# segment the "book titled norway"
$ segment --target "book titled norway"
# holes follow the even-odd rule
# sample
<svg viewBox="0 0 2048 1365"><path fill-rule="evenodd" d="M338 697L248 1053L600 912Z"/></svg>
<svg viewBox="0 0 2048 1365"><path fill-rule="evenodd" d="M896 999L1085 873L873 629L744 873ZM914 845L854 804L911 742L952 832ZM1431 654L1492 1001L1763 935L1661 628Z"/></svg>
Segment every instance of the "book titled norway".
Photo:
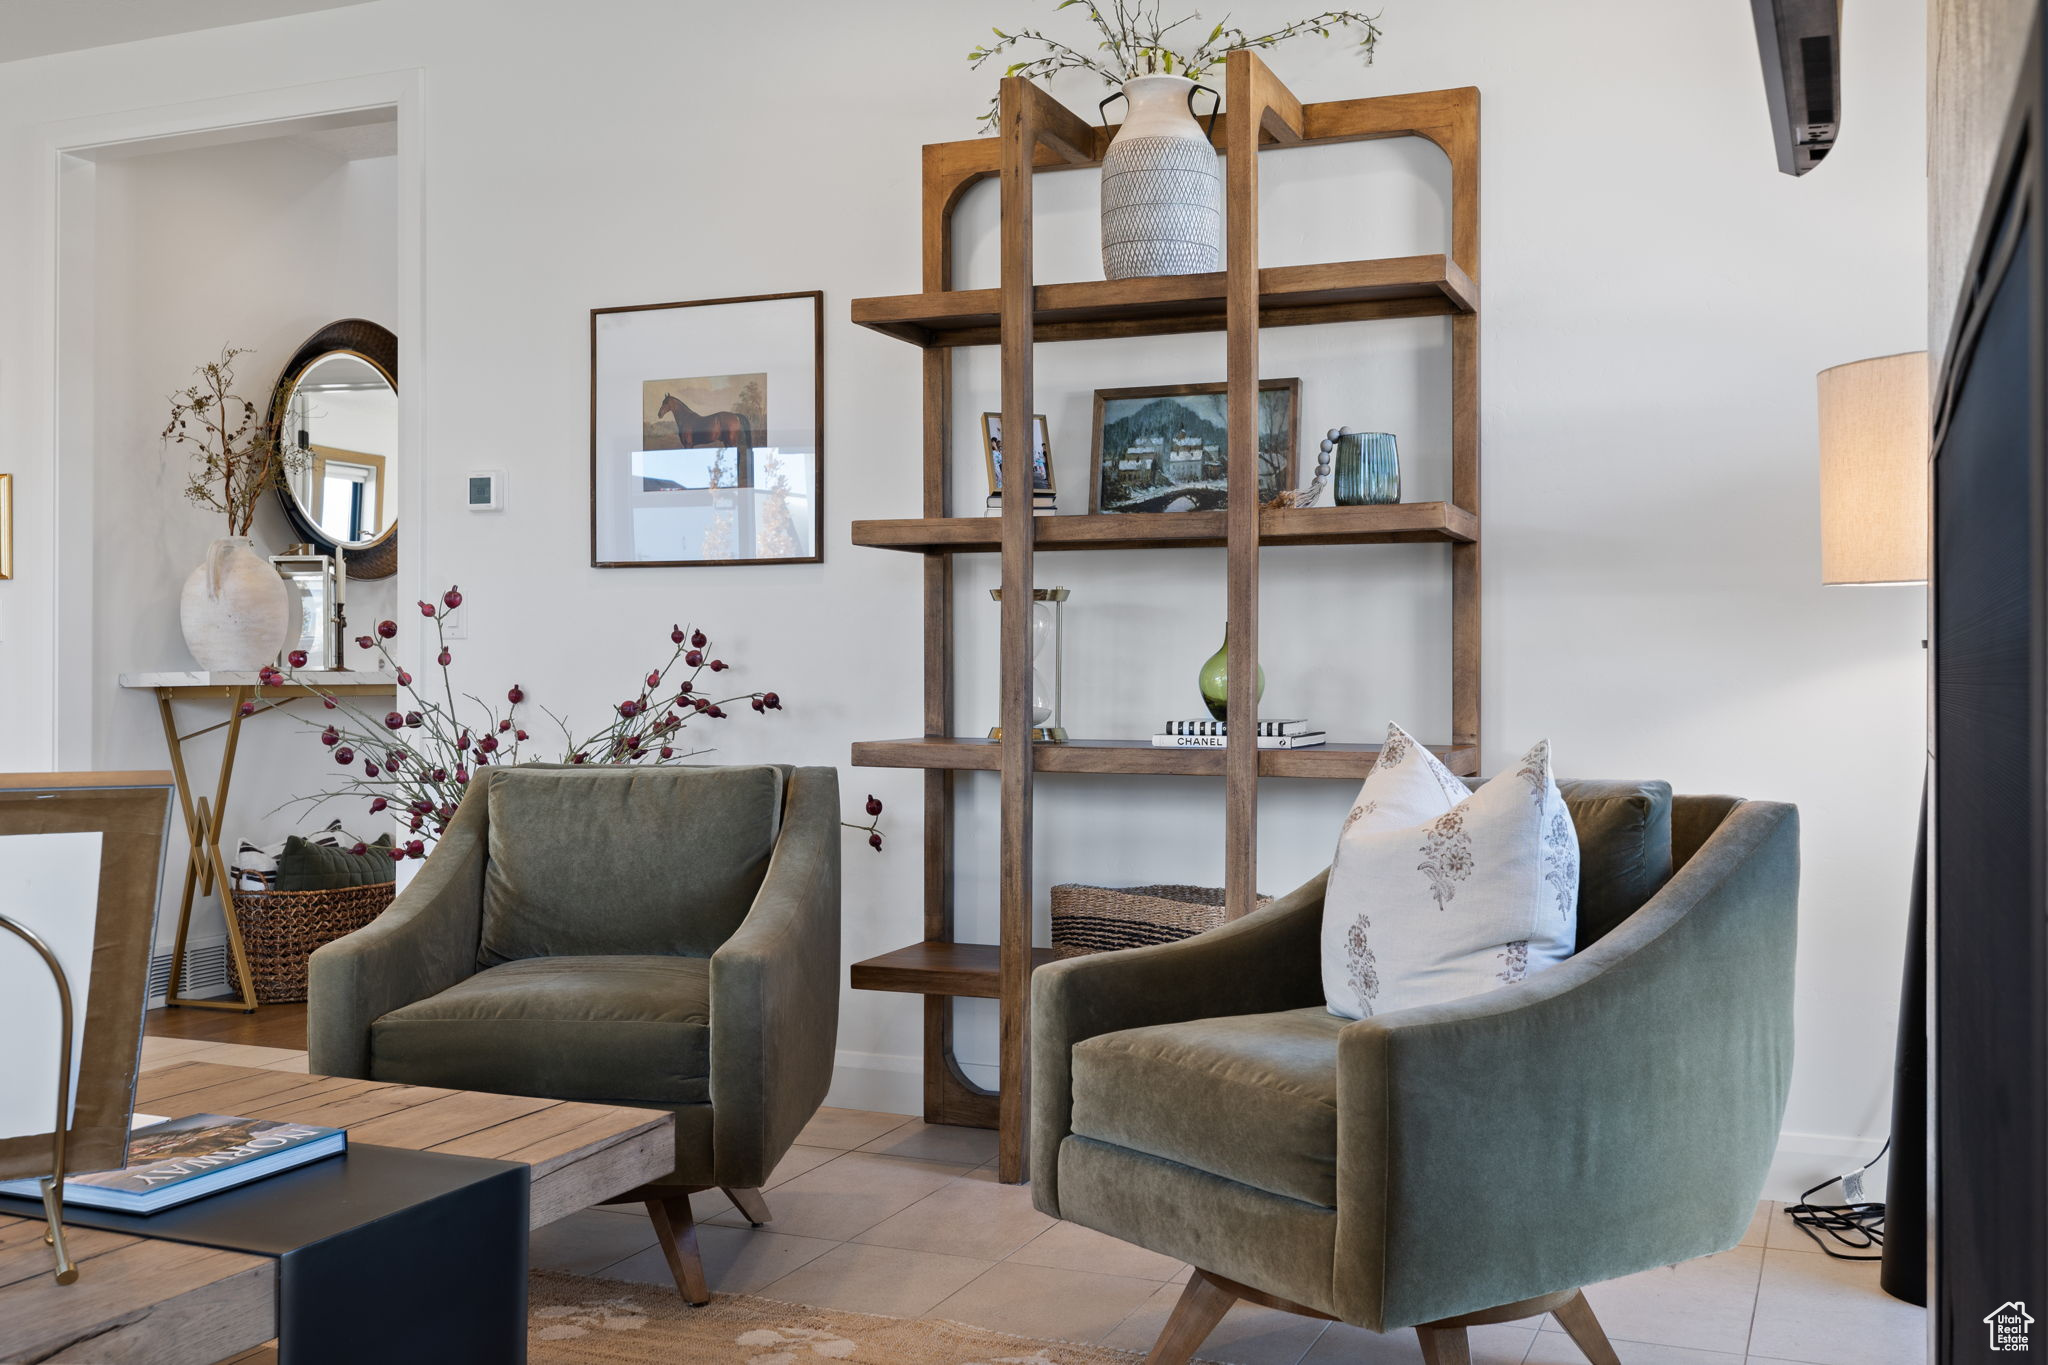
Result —
<svg viewBox="0 0 2048 1365"><path fill-rule="evenodd" d="M142 1123L130 1130L127 1165L121 1170L66 1177L63 1195L67 1203L140 1215L150 1214L346 1151L344 1130L293 1122L204 1114ZM32 1198L41 1196L38 1180L0 1181L0 1192Z"/></svg>
<svg viewBox="0 0 2048 1365"><path fill-rule="evenodd" d="M1226 749L1228 744L1228 737L1222 734L1204 735L1162 733L1151 736L1152 747ZM1297 749L1320 746L1326 742L1326 732L1316 731L1307 733L1284 735L1259 735L1254 741L1257 748L1263 750Z"/></svg>
<svg viewBox="0 0 2048 1365"><path fill-rule="evenodd" d="M1161 733L1177 736L1204 736L1223 737L1227 735L1227 723L1210 718L1167 721ZM1313 730L1307 719L1262 719L1257 721L1255 733L1260 737L1301 735L1322 732Z"/></svg>

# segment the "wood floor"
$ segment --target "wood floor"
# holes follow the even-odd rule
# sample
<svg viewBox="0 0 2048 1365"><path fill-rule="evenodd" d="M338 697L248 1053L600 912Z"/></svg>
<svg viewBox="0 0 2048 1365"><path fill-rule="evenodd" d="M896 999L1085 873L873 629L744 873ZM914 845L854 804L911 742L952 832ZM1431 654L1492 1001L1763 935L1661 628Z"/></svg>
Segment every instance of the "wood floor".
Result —
<svg viewBox="0 0 2048 1365"><path fill-rule="evenodd" d="M186 1007L150 1009L145 1016L144 1035L304 1051L306 1047L306 1004L264 1005L252 1013Z"/></svg>

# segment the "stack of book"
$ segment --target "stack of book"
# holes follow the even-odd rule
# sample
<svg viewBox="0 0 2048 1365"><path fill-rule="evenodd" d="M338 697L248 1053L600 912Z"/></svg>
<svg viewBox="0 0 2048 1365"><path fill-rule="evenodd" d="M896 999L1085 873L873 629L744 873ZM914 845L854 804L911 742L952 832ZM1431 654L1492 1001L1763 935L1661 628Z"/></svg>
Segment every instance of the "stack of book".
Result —
<svg viewBox="0 0 2048 1365"><path fill-rule="evenodd" d="M346 1151L345 1130L290 1122L204 1114L172 1119L138 1113L133 1116L125 1169L67 1177L64 1186L65 1203L133 1214L150 1214ZM39 1199L38 1180L0 1181L0 1193Z"/></svg>
<svg viewBox="0 0 2048 1365"><path fill-rule="evenodd" d="M1152 746L1166 748L1227 748L1228 728L1225 722L1203 718L1167 722L1160 733L1152 737ZM1327 733L1314 727L1305 719L1262 719L1256 723L1256 744L1259 749L1293 749L1319 746L1325 742Z"/></svg>
<svg viewBox="0 0 2048 1365"><path fill-rule="evenodd" d="M1033 515L1051 515L1056 514L1055 494L1039 490L1033 494ZM985 503L985 515L993 516L1000 514L1002 507L1002 494L997 492L988 494Z"/></svg>

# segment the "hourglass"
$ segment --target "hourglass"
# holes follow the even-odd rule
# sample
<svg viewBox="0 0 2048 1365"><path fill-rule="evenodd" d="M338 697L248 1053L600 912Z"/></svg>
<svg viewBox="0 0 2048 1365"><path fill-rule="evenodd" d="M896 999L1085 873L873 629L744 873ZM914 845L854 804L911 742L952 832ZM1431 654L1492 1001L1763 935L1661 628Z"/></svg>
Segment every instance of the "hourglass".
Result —
<svg viewBox="0 0 2048 1365"><path fill-rule="evenodd" d="M1061 723L1061 685L1063 669L1063 606L1070 593L1065 587L1033 589L1033 604L1031 614L1031 713L1033 742L1065 742L1069 736ZM1042 660L1049 645L1051 650L1051 683L1048 687ZM989 739L1002 738L1002 726L998 724L989 730ZM989 590L992 600L1001 603L1000 587Z"/></svg>

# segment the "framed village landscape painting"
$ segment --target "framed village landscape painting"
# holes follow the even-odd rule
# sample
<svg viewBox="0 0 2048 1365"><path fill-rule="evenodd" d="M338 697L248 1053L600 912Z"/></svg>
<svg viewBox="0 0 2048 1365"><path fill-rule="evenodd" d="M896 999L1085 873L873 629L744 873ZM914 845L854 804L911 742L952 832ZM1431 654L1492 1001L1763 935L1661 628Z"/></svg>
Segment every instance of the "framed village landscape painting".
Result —
<svg viewBox="0 0 2048 1365"><path fill-rule="evenodd" d="M823 293L807 292L596 309L591 313L592 564L599 568L814 563L822 561L823 435Z"/></svg>
<svg viewBox="0 0 2048 1365"><path fill-rule="evenodd" d="M1107 513L1212 510L1227 506L1227 387L1223 382L1099 390L1094 394L1092 512ZM1300 392L1300 379L1261 380L1259 396L1259 496L1262 504L1294 484L1297 470L1297 433Z"/></svg>

